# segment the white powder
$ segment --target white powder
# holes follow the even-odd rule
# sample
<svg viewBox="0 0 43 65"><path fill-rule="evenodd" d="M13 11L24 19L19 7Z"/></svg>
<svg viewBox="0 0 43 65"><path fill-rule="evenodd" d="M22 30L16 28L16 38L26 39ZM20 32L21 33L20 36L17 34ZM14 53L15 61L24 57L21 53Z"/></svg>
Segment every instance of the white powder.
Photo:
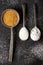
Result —
<svg viewBox="0 0 43 65"><path fill-rule="evenodd" d="M25 41L26 40L27 40L29 36L28 29L27 31L26 27L22 27L19 32L19 37L20 39Z"/></svg>
<svg viewBox="0 0 43 65"><path fill-rule="evenodd" d="M39 29L35 26L31 31L30 36L33 41L38 41L40 39L41 33Z"/></svg>

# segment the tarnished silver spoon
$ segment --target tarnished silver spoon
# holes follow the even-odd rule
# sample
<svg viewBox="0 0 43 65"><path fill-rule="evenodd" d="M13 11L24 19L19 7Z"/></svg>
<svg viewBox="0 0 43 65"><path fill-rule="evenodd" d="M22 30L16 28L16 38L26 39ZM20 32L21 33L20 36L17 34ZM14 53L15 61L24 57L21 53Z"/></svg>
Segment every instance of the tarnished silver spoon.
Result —
<svg viewBox="0 0 43 65"><path fill-rule="evenodd" d="M24 41L28 39L29 35L29 33L26 27L25 26L25 6L26 5L22 4L23 14L23 26L20 30L19 33L19 38Z"/></svg>
<svg viewBox="0 0 43 65"><path fill-rule="evenodd" d="M38 41L39 40L41 36L41 32L39 28L38 29L36 22L37 24L36 20L36 16L35 5L33 5L34 13L34 22L35 24L34 29L33 27L30 33L30 36L33 41Z"/></svg>

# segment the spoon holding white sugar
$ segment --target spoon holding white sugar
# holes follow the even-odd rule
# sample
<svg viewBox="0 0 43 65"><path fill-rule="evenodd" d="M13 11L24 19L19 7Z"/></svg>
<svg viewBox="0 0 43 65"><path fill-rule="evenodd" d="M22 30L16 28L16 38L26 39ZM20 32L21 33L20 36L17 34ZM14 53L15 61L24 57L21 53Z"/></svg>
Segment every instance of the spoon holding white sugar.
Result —
<svg viewBox="0 0 43 65"><path fill-rule="evenodd" d="M41 32L39 28L37 27L36 22L36 14L35 9L35 5L33 5L34 11L34 20L35 24L34 29L33 27L30 33L30 36L33 41L38 41L39 40L41 36Z"/></svg>
<svg viewBox="0 0 43 65"><path fill-rule="evenodd" d="M20 29L19 34L19 38L23 41L27 40L29 36L29 33L26 27L25 26L25 6L26 5L22 4L23 14L23 27Z"/></svg>

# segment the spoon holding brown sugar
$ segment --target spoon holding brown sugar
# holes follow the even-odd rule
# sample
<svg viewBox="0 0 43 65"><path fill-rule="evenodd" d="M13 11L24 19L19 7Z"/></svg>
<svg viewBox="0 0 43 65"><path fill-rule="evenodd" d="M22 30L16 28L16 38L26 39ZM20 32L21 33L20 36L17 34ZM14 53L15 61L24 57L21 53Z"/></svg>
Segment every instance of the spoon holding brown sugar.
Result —
<svg viewBox="0 0 43 65"><path fill-rule="evenodd" d="M14 27L18 24L20 19L19 15L17 11L13 9L7 9L2 12L1 20L3 25L11 29L11 34L10 43L9 56L9 62L12 62L13 54L13 27Z"/></svg>

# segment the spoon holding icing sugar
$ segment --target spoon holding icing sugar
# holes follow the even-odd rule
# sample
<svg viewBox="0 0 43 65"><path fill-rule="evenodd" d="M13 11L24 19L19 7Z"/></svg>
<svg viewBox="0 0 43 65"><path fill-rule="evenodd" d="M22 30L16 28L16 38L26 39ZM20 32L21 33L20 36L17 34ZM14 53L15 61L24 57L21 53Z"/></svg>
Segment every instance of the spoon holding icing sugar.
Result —
<svg viewBox="0 0 43 65"><path fill-rule="evenodd" d="M33 27L30 33L30 36L33 41L38 41L40 39L41 33L40 29L38 28L36 22L37 24L36 20L36 16L35 5L33 5L34 13L34 20L35 24L34 29Z"/></svg>
<svg viewBox="0 0 43 65"><path fill-rule="evenodd" d="M29 35L29 33L26 27L25 26L25 6L26 5L22 4L23 14L23 26L20 30L19 33L19 38L24 41L28 39Z"/></svg>

